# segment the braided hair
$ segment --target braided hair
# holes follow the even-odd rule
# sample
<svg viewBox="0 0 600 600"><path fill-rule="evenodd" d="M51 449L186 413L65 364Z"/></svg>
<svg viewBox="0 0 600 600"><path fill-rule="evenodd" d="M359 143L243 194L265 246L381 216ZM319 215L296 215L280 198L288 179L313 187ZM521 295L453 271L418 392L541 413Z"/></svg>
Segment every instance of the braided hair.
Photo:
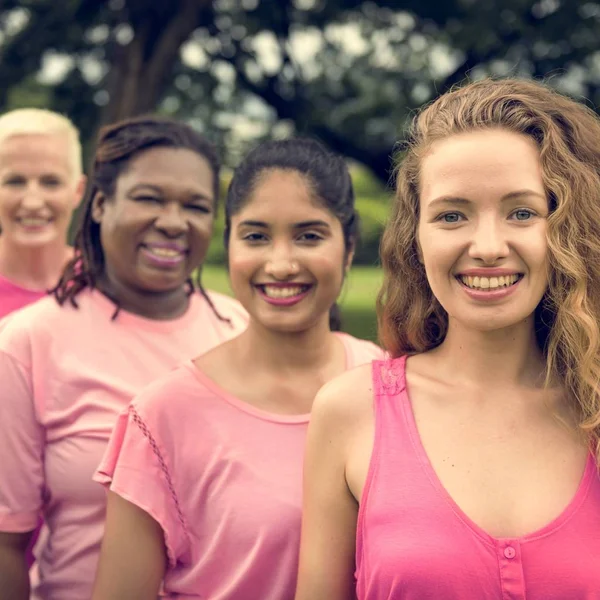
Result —
<svg viewBox="0 0 600 600"><path fill-rule="evenodd" d="M100 235L100 226L92 217L93 201L99 191L109 198L114 195L118 178L126 170L132 159L142 152L157 147L191 150L206 159L213 173L213 195L216 205L219 192L220 161L214 146L190 127L176 120L150 115L123 120L100 129L88 187L77 224L74 243L74 258L67 264L57 285L52 291L60 306L69 301L75 308L77 295L86 288L96 288L99 278L104 274L105 260ZM190 294L198 289L218 318L226 323L231 321L220 315L201 283L201 274L198 268L195 281L191 277L187 282ZM117 299L111 298L117 307L112 319L117 317L120 308Z"/></svg>

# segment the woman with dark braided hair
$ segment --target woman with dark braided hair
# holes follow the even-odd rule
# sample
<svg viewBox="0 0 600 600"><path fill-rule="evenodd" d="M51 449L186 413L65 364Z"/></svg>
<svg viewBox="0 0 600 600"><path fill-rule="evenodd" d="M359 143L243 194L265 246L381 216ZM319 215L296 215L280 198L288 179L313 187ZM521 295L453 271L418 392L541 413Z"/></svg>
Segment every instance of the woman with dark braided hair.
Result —
<svg viewBox="0 0 600 600"><path fill-rule="evenodd" d="M0 329L0 433L1 445L0 472L0 596L16 600L81 600L90 596L104 524L105 492L91 478L101 458L118 414L141 388L177 365L240 333L246 327L247 315L236 301L205 290L191 275L202 265L211 237L219 183L219 161L212 146L186 125L153 116L121 122L101 131L75 245L75 257L66 268L54 294L12 316ZM29 582L24 551L40 514L45 524L36 548L36 563Z"/></svg>
<svg viewBox="0 0 600 600"><path fill-rule="evenodd" d="M339 324L331 312L351 264L358 235L358 221L351 178L344 160L309 138L265 142L250 152L237 168L228 191L225 209L225 231L231 287L251 318L245 332L158 380L137 396L119 419L95 479L109 487L106 525L93 600L144 600L156 598L162 581L161 598L228 600L293 600L299 548L303 449L313 398L320 385L336 375L384 355L377 345L337 331Z"/></svg>

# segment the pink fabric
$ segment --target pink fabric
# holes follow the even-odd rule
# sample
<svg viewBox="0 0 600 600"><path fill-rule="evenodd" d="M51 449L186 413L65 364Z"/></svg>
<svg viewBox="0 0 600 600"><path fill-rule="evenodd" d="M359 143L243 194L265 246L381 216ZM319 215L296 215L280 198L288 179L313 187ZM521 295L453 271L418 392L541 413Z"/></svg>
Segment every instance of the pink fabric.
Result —
<svg viewBox="0 0 600 600"><path fill-rule="evenodd" d="M0 324L0 524L1 531L22 532L34 529L41 514L45 523L36 548L36 561L32 574L33 598L48 600L80 600L90 597L103 530L105 494L92 480L92 476L105 451L110 434L118 415L129 403L136 393L157 377L167 373L182 362L237 334L246 326L246 315L236 301L217 294L210 294L221 315L231 318L233 327L218 320L202 296L194 293L186 315L172 321L152 321L123 311L112 321L115 306L100 293L85 290L77 298L79 310L66 303L61 309L53 298L46 298L16 313Z"/></svg>
<svg viewBox="0 0 600 600"><path fill-rule="evenodd" d="M0 319L16 310L28 305L46 296L47 292L43 290L34 290L22 287L0 275ZM41 521L36 530L28 547L26 557L28 566L31 566L34 562L33 548L37 540L40 531Z"/></svg>
<svg viewBox="0 0 600 600"><path fill-rule="evenodd" d="M420 441L405 383L406 357L373 364L373 376L375 395L375 440L369 472L360 508L357 536L357 591L359 600L567 600L600 600L600 475L591 453L576 495L560 516L538 531L518 538L494 538L481 529L464 514L441 485Z"/></svg>
<svg viewBox="0 0 600 600"><path fill-rule="evenodd" d="M225 392L190 363L147 388L120 417L96 478L112 490L149 513L163 527L170 564L165 577L163 594L166 598L225 600L292 600L294 596L298 556L301 514L302 461L309 415L276 415L256 409ZM339 334L346 348L348 368L382 357L382 350L371 343Z"/></svg>
<svg viewBox="0 0 600 600"><path fill-rule="evenodd" d="M48 291L42 290L34 290L22 287L0 275L0 319L12 312L30 304L46 296Z"/></svg>

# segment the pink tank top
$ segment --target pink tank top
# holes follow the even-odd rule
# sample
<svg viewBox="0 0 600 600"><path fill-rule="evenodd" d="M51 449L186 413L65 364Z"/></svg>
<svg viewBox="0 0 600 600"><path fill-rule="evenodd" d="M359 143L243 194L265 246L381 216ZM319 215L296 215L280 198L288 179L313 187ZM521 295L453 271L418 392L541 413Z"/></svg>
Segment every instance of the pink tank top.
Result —
<svg viewBox="0 0 600 600"><path fill-rule="evenodd" d="M373 363L375 437L371 460L359 512L357 535L356 570L358 600L600 600L600 474L591 454L575 497L559 516L540 530L518 538L493 538L466 516L441 485L421 443L405 382L405 357Z"/></svg>

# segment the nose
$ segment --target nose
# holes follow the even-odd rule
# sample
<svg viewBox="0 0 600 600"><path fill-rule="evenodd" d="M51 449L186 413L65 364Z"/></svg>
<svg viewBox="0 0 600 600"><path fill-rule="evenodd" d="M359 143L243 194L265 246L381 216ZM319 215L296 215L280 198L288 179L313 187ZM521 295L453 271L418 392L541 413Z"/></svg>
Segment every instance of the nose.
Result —
<svg viewBox="0 0 600 600"><path fill-rule="evenodd" d="M155 221L156 228L160 230L169 237L178 237L187 231L188 227L188 223L183 212L182 205L178 202L167 202L160 207L159 213Z"/></svg>
<svg viewBox="0 0 600 600"><path fill-rule="evenodd" d="M281 243L272 247L266 262L264 269L266 274L271 276L275 279L284 281L297 275L300 269L299 264L295 257L293 252L289 245Z"/></svg>
<svg viewBox="0 0 600 600"><path fill-rule="evenodd" d="M29 185L23 190L23 195L21 201L21 205L25 208L29 210L35 210L44 207L44 199L42 191L37 187L39 186Z"/></svg>
<svg viewBox="0 0 600 600"><path fill-rule="evenodd" d="M509 253L509 244L506 233L502 224L496 218L491 218L480 219L476 225L469 249L469 256L486 264L495 264L500 260L507 257Z"/></svg>

